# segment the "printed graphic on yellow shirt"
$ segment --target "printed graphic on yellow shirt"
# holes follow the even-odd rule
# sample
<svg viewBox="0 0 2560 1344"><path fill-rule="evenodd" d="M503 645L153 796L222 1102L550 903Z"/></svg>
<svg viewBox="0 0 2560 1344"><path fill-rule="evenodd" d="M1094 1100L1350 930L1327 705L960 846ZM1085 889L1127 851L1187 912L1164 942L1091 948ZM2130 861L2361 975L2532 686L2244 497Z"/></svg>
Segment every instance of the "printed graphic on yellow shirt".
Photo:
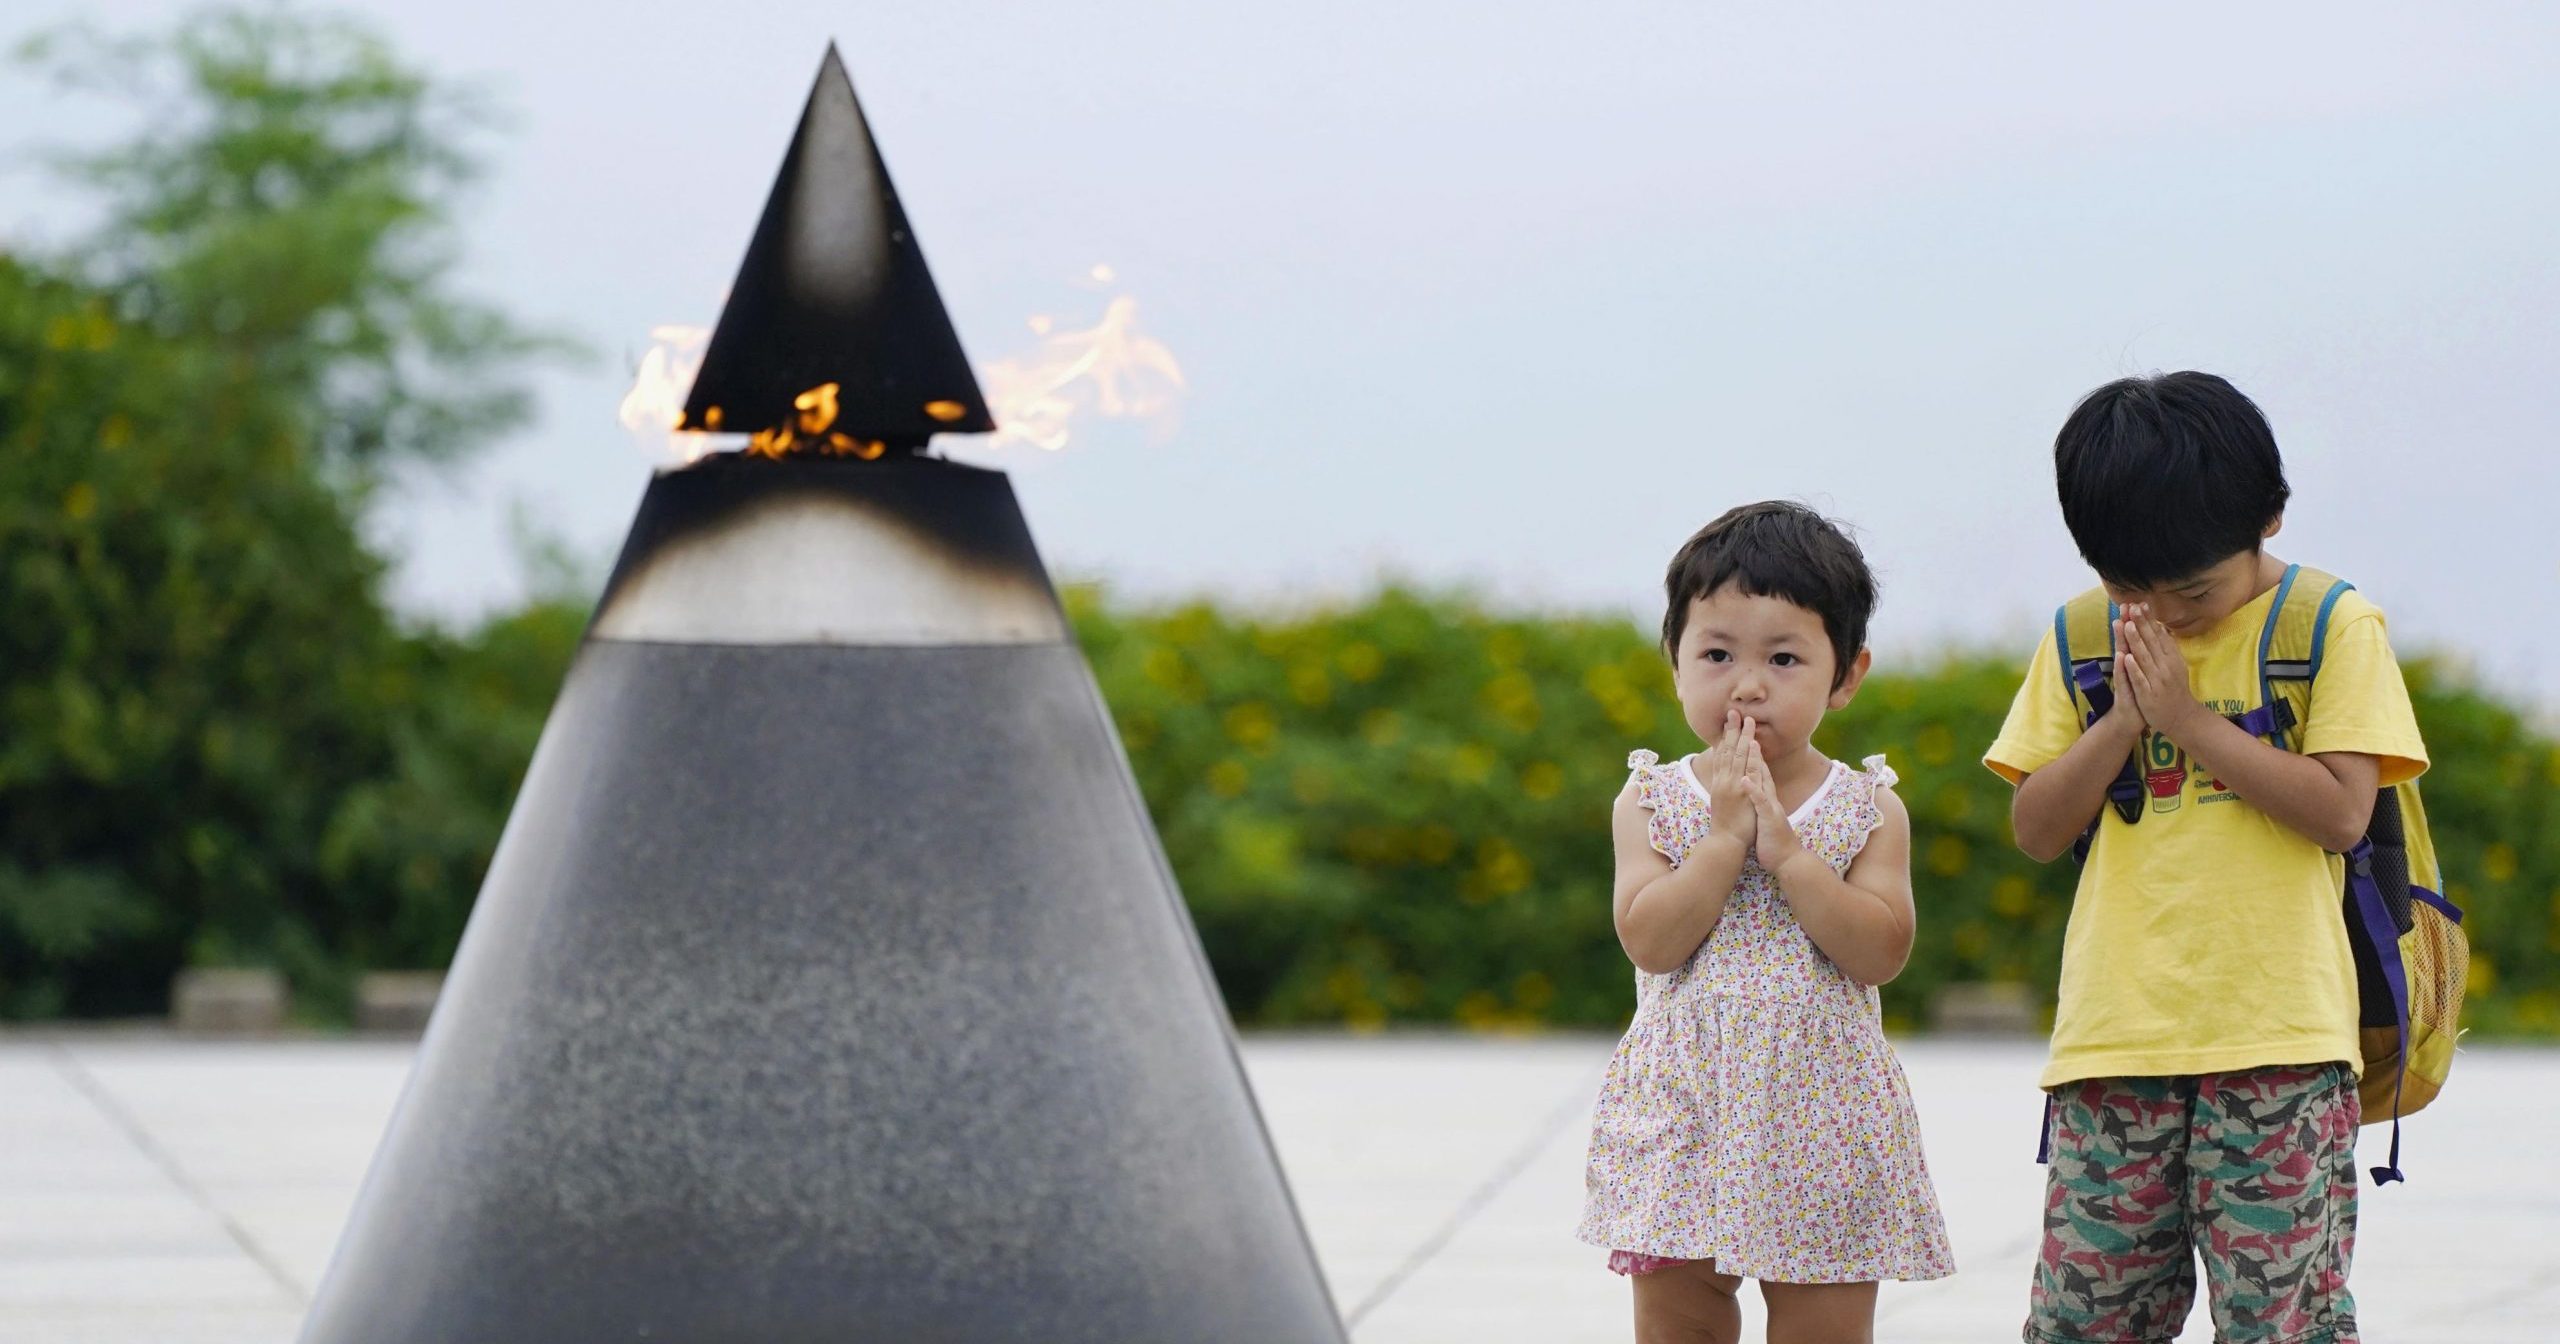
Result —
<svg viewBox="0 0 2560 1344"><path fill-rule="evenodd" d="M2201 804L2227 803L2239 801L2238 795L2230 790L2221 780L2202 775L2199 770L2199 777L2204 780L2203 791L2196 800ZM2248 712L2248 707L2238 700L2205 700L2206 705L2216 713L2227 717Z"/></svg>
<svg viewBox="0 0 2560 1344"><path fill-rule="evenodd" d="M2150 797L2151 812L2167 813L2176 811L2182 804L2189 762L2184 751L2168 739L2155 732L2146 731L2144 738L2145 783Z"/></svg>

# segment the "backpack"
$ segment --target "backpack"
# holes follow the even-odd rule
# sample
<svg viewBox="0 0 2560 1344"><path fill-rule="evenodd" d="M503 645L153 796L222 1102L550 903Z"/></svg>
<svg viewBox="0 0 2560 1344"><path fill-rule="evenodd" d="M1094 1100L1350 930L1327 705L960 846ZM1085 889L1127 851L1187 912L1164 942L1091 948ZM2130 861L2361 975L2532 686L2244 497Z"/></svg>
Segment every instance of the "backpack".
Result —
<svg viewBox="0 0 2560 1344"><path fill-rule="evenodd" d="M2423 1109L2442 1091L2452 1065L2468 962L2461 910L2441 895L2441 873L2415 780L2380 788L2366 835L2349 853L2341 908L2357 970L2361 1066L2358 1089L2365 1123L2378 1123L2387 1107L2394 1128L2388 1165L2371 1169L2377 1186L2401 1180L2399 1119ZM2300 750L2333 608L2353 584L2296 564L2285 570L2258 642L2262 703L2231 721L2282 749ZM2068 691L2084 709L2084 729L2112 708L2115 606L2101 588L2074 599L2055 614L2056 645ZM2108 802L2126 824L2139 824L2150 801L2184 788L2184 769L2174 758L2161 762L2128 761L2108 789ZM2084 862L2104 814L2074 845L2074 859Z"/></svg>

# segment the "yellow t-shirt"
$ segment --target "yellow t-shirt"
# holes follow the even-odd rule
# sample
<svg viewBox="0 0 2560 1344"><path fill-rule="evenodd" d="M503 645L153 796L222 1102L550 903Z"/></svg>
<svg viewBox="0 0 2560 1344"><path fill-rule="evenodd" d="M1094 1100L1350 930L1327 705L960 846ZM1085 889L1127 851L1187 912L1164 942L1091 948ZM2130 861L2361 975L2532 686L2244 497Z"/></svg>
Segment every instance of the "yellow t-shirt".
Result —
<svg viewBox="0 0 2560 1344"><path fill-rule="evenodd" d="M2056 1021L2042 1087L2086 1078L2191 1074L2264 1066L2358 1060L2356 976L2341 913L2343 861L2217 784L2167 739L2146 732L2139 747L2147 795L2142 820L2129 825L2108 805L2079 882L2066 932ZM2360 752L2380 758L2383 786L2414 778L2426 768L2425 751L2380 610L2351 591L2333 609L2321 668L2312 688L2304 753ZM2081 736L2080 710L2065 688L2053 635L2048 630L1985 764L2014 784L2061 756ZM2257 645L2274 593L2271 589L2211 629L2180 641L2194 695L2219 713L2245 712L2262 702Z"/></svg>

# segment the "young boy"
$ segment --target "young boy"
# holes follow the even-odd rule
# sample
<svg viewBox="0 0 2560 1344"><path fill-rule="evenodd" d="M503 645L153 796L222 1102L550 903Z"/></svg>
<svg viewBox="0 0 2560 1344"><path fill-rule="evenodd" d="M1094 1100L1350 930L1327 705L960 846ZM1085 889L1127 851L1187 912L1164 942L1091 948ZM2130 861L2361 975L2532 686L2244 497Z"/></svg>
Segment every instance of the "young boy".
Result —
<svg viewBox="0 0 2560 1344"><path fill-rule="evenodd" d="M2263 548L2278 533L2289 494L2276 444L2260 410L2220 376L2186 372L2112 382L2087 396L2056 435L2055 474L2066 526L2118 610L2112 708L2085 731L2051 632L2039 647L1986 764L2016 785L2012 821L2020 849L2042 862L2058 858L2096 824L2068 923L2051 1053L2040 1082L2052 1099L2045 1226L2024 1339L2044 1344L2175 1339L2192 1307L2201 1253L2217 1339L2235 1344L2352 1344L2357 1335L2347 1282L2355 1222L2358 1043L2356 974L2341 909L2342 859L2366 829L2378 788L2422 773L2426 755L2380 611L2351 591L2335 607L2298 752L2282 748L2225 718L2261 705L2260 634L2286 566ZM2109 785L2137 752L2144 784L2135 824L2109 803Z"/></svg>

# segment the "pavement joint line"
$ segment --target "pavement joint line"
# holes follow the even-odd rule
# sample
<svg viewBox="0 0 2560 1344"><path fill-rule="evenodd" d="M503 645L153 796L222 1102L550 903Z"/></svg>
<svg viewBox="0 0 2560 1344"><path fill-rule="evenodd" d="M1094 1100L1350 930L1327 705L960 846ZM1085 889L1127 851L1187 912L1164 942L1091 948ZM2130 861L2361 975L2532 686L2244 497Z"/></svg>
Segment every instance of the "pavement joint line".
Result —
<svg viewBox="0 0 2560 1344"><path fill-rule="evenodd" d="M1370 1291L1344 1318L1346 1333L1355 1329L1363 1318L1380 1306L1438 1256L1486 1207L1519 1177L1560 1133L1591 1106L1591 1081L1579 1081L1558 1106L1539 1123L1530 1141L1523 1145L1462 1200L1456 1209Z"/></svg>
<svg viewBox="0 0 2560 1344"><path fill-rule="evenodd" d="M47 1042L59 1073L176 1186L218 1223L233 1243L271 1278L299 1308L311 1306L311 1293L228 1212L221 1207L203 1187L193 1180L177 1161L78 1059L68 1047L58 1040Z"/></svg>

